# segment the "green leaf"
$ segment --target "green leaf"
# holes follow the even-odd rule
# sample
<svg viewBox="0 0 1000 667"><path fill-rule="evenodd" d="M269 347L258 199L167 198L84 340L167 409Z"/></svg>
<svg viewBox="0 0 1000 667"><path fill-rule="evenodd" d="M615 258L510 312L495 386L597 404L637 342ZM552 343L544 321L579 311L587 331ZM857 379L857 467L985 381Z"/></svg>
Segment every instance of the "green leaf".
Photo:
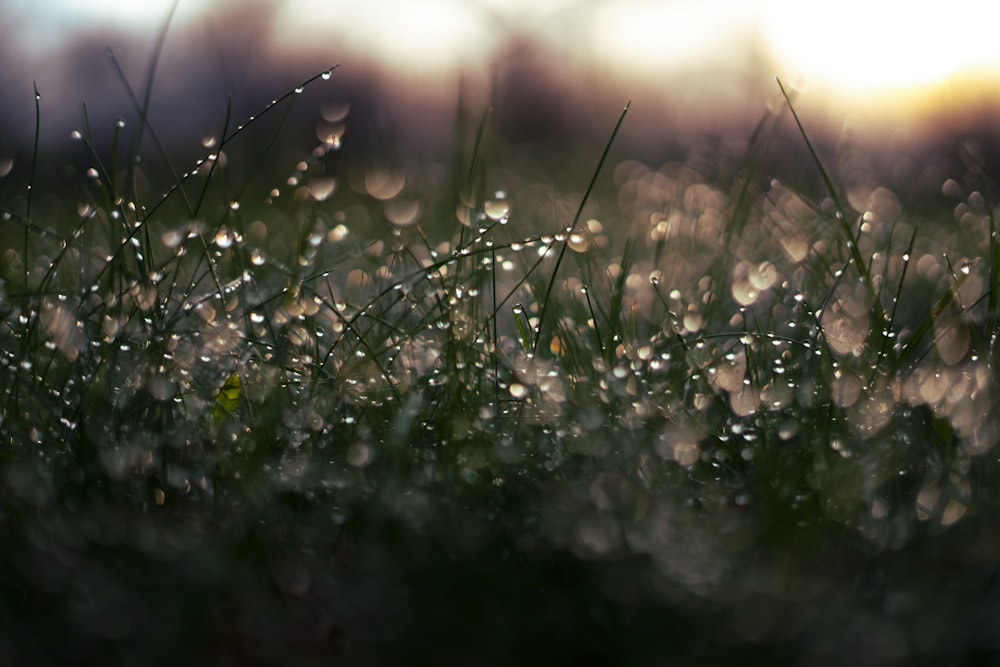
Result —
<svg viewBox="0 0 1000 667"><path fill-rule="evenodd" d="M213 415L217 423L223 421L227 415L233 414L238 407L242 391L242 386L241 379L238 372L234 372L226 381L217 393L215 404L213 408Z"/></svg>

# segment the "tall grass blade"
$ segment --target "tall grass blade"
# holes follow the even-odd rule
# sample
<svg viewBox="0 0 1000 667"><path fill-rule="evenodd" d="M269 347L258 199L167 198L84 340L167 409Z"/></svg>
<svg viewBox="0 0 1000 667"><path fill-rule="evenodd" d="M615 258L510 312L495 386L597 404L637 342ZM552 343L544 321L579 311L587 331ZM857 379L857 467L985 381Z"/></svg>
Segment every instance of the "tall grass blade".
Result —
<svg viewBox="0 0 1000 667"><path fill-rule="evenodd" d="M582 215L583 211L616 137L630 108L631 100L625 106L604 148L587 188L584 193L576 213L571 223L565 230L567 237L574 231ZM568 245L565 240L561 246L546 289L540 304L540 309L532 351L537 354L537 348L541 339L541 334L552 293L557 278L558 272L566 252Z"/></svg>
<svg viewBox="0 0 1000 667"><path fill-rule="evenodd" d="M874 320L873 328L877 346L881 348L882 340L886 334L885 313L879 301L872 278L858 246L858 237L848 222L846 209L824 165L806 131L788 93L779 78L777 84L792 114L800 134L821 177L827 192L833 203L836 217L848 249L849 255L858 272L871 304L871 310Z"/></svg>
<svg viewBox="0 0 1000 667"><path fill-rule="evenodd" d="M35 105L35 122L31 168L29 174L29 181L26 198L26 211L25 218L31 223L33 195L38 157L40 129L40 94L37 87L37 83L33 82ZM29 234L26 226L24 236L23 258L24 266L24 286L27 293L29 268L28 263L28 256Z"/></svg>

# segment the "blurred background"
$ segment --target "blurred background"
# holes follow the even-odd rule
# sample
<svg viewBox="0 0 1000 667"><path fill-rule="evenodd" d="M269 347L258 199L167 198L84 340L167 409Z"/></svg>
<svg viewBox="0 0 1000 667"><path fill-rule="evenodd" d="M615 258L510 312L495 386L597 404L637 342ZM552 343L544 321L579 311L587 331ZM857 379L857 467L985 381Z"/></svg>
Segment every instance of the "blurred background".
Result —
<svg viewBox="0 0 1000 667"><path fill-rule="evenodd" d="M310 75L337 63L342 67L310 104L350 104L352 140L368 152L385 147L431 157L445 149L460 108L476 115L493 102L495 123L506 139L531 145L587 142L591 136L605 138L626 100L633 105L620 142L635 158L656 161L703 137L746 139L768 106L779 103L776 75L797 92L797 107L817 137L837 137L847 117L877 141L889 140L914 146L971 133L990 135L1000 94L1000 43L990 33L1000 17L1000 5L979 0L926 3L850 0L833 3L805 3L792 0L368 0L180 0L172 14L173 0L4 0L0 63L0 155L24 154L34 131L33 81L42 95L42 145L59 147L80 123L85 101L99 139L117 117L135 115L128 93L108 56L109 48L133 90L141 97L159 33L171 16L152 91L152 121L160 134L191 147L220 128L230 93L235 120L241 120Z"/></svg>

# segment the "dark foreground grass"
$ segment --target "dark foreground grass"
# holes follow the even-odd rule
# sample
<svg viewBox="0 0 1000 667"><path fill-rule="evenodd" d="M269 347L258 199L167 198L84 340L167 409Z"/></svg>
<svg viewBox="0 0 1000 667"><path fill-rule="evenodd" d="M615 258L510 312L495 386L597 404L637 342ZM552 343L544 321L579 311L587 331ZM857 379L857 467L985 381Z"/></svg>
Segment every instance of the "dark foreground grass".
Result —
<svg viewBox="0 0 1000 667"><path fill-rule="evenodd" d="M926 219L877 182L863 181L842 192L798 124L822 189L797 192L768 177L768 148L775 128L800 118L767 115L730 182L712 183L691 166L610 162L608 149L595 145L589 187L573 197L489 166L488 116L464 155L433 179L435 166L331 172L349 116L319 120L319 144L282 177L239 162L240 141L309 87L336 76L324 71L239 126L228 117L196 168L182 174L162 147L138 162L143 138L117 129L109 152L94 145L87 117L78 138L90 164L77 186L39 204L39 189L4 188L0 307L0 472L0 659L11 664L767 664L969 664L992 657L1000 630L996 363L1000 253L993 185L980 161L942 186L956 208L948 219ZM280 121L256 146L282 144ZM144 170L154 161L169 178L157 186Z"/></svg>

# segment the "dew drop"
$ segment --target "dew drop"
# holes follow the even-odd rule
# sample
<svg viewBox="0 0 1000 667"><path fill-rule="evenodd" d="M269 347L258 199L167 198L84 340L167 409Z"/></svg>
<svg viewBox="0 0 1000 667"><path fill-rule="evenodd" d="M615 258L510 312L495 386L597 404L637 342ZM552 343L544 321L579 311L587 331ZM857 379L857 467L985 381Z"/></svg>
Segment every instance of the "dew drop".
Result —
<svg viewBox="0 0 1000 667"><path fill-rule="evenodd" d="M335 190L336 186L336 182L334 178L316 178L311 181L309 185L309 194L315 201L322 202L329 198Z"/></svg>
<svg viewBox="0 0 1000 667"><path fill-rule="evenodd" d="M227 228L223 226L218 231L215 236L214 241L215 245L221 249L226 249L231 247L233 243L233 237L229 232Z"/></svg>
<svg viewBox="0 0 1000 667"><path fill-rule="evenodd" d="M492 200L487 200L484 204L484 212L491 220L498 221L509 216L510 212L510 205L508 201L504 199L494 199Z"/></svg>

